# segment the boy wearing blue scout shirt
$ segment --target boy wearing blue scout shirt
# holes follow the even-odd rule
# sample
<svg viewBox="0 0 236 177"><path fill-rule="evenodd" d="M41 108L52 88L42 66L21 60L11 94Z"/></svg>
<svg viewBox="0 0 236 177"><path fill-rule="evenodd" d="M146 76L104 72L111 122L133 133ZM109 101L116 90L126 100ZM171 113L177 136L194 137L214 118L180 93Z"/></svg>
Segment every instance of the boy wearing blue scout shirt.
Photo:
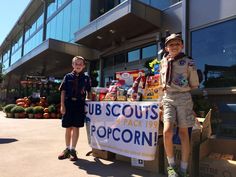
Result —
<svg viewBox="0 0 236 177"><path fill-rule="evenodd" d="M85 112L84 113L86 94L90 99L91 93L91 85L90 78L84 74L84 70L86 62L84 58L80 56L77 56L72 59L72 63L73 71L65 75L63 80L59 88L61 92L61 112L63 116L62 119L62 128L66 128L65 135L65 140L66 148L58 157L59 160L70 158L70 160L75 161L79 158L77 158L76 150L75 150L79 136L79 128L84 126Z"/></svg>
<svg viewBox="0 0 236 177"><path fill-rule="evenodd" d="M190 92L191 89L196 89L199 85L199 81L196 68L193 60L189 58L183 53L181 52L183 48L183 41L180 35L176 34L172 34L166 38L165 43L165 49L168 53L165 55L161 61L160 67L161 83L164 93L162 102L163 108L163 118L164 128L163 132L164 138L164 144L168 162L169 166L167 169L169 177L188 176L187 173L188 162L190 151L190 144L188 131L188 127L192 127L195 122L195 118L193 114L193 104ZM181 163L179 172L177 174L176 167L173 149L173 142L172 142L174 123L179 127L179 134L181 141Z"/></svg>

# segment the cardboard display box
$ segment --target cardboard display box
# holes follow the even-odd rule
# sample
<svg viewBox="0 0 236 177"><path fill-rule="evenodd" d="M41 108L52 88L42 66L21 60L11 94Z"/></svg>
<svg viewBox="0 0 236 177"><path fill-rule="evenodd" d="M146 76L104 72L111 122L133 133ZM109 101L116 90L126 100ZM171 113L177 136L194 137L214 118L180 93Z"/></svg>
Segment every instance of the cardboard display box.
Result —
<svg viewBox="0 0 236 177"><path fill-rule="evenodd" d="M211 119L212 109L210 109L206 116L204 117L206 118L201 118L197 117L198 121L200 122L201 132L201 142L202 142L210 137L212 133L211 123Z"/></svg>
<svg viewBox="0 0 236 177"><path fill-rule="evenodd" d="M202 177L231 177L236 176L236 140L226 139L209 139L200 144L200 152L199 157L200 161L199 166L199 176ZM212 157L212 153L217 154L217 158L213 159L211 159L215 157ZM229 158L233 160L228 160L225 158L226 154L228 158Z"/></svg>
<svg viewBox="0 0 236 177"><path fill-rule="evenodd" d="M96 149L92 148L92 153L94 157L101 158L107 160L111 160L115 158L115 154L111 152L103 150Z"/></svg>
<svg viewBox="0 0 236 177"><path fill-rule="evenodd" d="M122 161L128 162L129 163L135 168L141 169L143 170L150 171L156 173L164 173L164 150L163 139L162 137L158 137L158 144L156 150L156 155L154 160L152 161L148 161L137 159L132 159L129 157L124 156L117 154L116 155L116 159Z"/></svg>

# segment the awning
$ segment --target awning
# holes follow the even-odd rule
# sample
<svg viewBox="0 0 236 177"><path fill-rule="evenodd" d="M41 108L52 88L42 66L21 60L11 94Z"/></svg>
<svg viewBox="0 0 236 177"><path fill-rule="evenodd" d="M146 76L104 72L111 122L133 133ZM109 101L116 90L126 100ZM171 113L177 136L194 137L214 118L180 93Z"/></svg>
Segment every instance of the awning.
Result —
<svg viewBox="0 0 236 177"><path fill-rule="evenodd" d="M101 16L92 22L88 25L77 32L76 33L76 42L84 45L88 47L100 50L104 49L111 46L111 45L118 44L126 40L134 38L143 34L149 33L153 31L157 31L161 25L161 11L138 1L127 0Z"/></svg>
<svg viewBox="0 0 236 177"><path fill-rule="evenodd" d="M68 71L72 70L71 63L73 56L80 55L84 57L89 60L92 60L98 58L97 51L89 49L90 48L80 46L76 44L69 43L56 40L52 39L48 39L20 59L6 70L5 72L7 75L11 75L23 77L27 75L38 75L51 76L60 77L64 75ZM25 78L20 78L23 79Z"/></svg>

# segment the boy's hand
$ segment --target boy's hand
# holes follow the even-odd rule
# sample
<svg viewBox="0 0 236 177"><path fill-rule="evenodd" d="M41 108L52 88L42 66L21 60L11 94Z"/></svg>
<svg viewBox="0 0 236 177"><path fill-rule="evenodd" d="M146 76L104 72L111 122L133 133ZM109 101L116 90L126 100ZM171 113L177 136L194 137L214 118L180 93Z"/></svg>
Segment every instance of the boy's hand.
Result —
<svg viewBox="0 0 236 177"><path fill-rule="evenodd" d="M61 105L60 110L61 114L64 115L66 111L65 106L63 105Z"/></svg>

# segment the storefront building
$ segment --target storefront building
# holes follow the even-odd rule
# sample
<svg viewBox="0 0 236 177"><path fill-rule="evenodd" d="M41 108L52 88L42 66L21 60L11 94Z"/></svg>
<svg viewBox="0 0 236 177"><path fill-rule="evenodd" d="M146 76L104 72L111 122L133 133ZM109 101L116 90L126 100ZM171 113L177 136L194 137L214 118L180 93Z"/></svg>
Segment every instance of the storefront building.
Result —
<svg viewBox="0 0 236 177"><path fill-rule="evenodd" d="M171 33L181 33L185 43L185 52L196 60L197 66L202 72L204 77L200 87L206 89L208 96L212 95L216 102L220 100L226 103L236 103L236 35L234 31L236 24L236 11L235 13L236 2L232 0L225 1L221 0L212 0L208 1L200 0L126 0L116 0L112 1L108 0L46 0L40 1L36 0L32 0L18 20L0 47L0 55L3 66L3 71L6 75L6 82L7 88L12 88L17 87L17 83L28 75L41 75L46 76L61 77L67 72L71 70L71 60L74 55L81 55L89 60L88 73L98 72L98 82L100 86L104 86L114 78L114 73L118 71L138 69L145 69L144 65L147 60L161 57L157 54L160 49L161 40L166 34L166 29ZM201 93L200 89L197 94Z"/></svg>

